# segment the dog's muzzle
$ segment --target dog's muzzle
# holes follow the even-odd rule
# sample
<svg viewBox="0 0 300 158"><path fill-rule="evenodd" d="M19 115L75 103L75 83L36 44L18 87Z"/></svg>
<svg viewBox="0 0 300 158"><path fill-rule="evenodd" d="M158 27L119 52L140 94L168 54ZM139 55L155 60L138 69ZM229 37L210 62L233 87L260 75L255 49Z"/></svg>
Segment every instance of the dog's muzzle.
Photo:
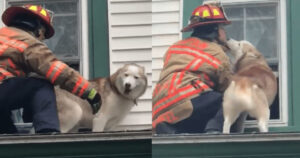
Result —
<svg viewBox="0 0 300 158"><path fill-rule="evenodd" d="M125 94L129 94L131 91L131 84L127 83L125 84L125 88L124 92Z"/></svg>

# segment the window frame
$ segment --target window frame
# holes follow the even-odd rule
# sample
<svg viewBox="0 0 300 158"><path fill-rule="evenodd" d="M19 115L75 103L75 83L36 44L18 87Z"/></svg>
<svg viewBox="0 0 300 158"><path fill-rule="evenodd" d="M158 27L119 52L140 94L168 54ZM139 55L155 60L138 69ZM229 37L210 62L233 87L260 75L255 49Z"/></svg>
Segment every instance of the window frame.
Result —
<svg viewBox="0 0 300 158"><path fill-rule="evenodd" d="M222 0L222 3L225 7L225 5L230 3L231 6L241 4L250 4L248 3L254 4L261 3L259 4L273 3L277 3L278 5L278 20L277 25L278 23L278 28L277 32L279 32L278 37L279 40L277 42L279 46L278 47L278 66L279 86L279 91L278 89L279 97L279 119L273 119L269 121L269 126L272 127L281 127L288 126L288 82L287 84L288 79L287 52L287 31L286 10L286 1L284 0ZM257 122L256 120L246 121L246 127L252 128L253 127L257 127Z"/></svg>

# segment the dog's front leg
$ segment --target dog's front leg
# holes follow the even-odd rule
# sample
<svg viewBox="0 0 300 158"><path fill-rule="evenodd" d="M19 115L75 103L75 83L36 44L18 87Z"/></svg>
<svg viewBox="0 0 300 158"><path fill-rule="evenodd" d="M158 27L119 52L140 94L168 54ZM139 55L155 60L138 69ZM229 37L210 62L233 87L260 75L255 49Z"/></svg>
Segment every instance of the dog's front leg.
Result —
<svg viewBox="0 0 300 158"><path fill-rule="evenodd" d="M93 119L93 126L92 131L95 132L102 132L104 131L108 118L103 114L101 113Z"/></svg>

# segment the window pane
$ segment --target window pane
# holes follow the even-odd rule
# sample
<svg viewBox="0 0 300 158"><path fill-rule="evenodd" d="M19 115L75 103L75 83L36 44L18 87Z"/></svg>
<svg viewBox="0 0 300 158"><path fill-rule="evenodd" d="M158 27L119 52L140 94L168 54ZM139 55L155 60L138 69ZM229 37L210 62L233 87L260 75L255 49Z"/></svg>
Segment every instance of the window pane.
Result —
<svg viewBox="0 0 300 158"><path fill-rule="evenodd" d="M56 15L61 14L72 13L76 13L77 11L77 5L76 1L73 0L73 3L72 1L70 2L47 2L45 6L48 9L55 12Z"/></svg>
<svg viewBox="0 0 300 158"><path fill-rule="evenodd" d="M78 57L78 43L79 45L78 36L78 27L77 7L76 2L63 2L61 3L54 3L46 4L45 6L46 8L51 10L55 13L53 21L55 30L55 35L49 40L45 41L46 43L49 47L57 56L62 57Z"/></svg>
<svg viewBox="0 0 300 158"><path fill-rule="evenodd" d="M277 41L276 22L275 20L248 20L246 23L246 28L247 26L246 33L246 39L256 46L256 47L267 59L270 58L277 58Z"/></svg>
<svg viewBox="0 0 300 158"><path fill-rule="evenodd" d="M78 30L78 0L71 0L63 2L59 1L41 1L35 0L37 1L31 1L27 3L41 5L46 8L54 12L53 23L55 31L55 35L48 40L45 40L45 42L48 46L59 58L63 59L68 58L77 59L79 64L79 50L80 42ZM14 6L18 6L26 4L26 1L23 1L15 1L9 2L9 5Z"/></svg>
<svg viewBox="0 0 300 158"><path fill-rule="evenodd" d="M78 36L77 29L78 31L77 22L77 17L75 16L61 16L57 17L57 15L54 19L54 22L55 34L50 40L46 40L45 42L49 47L57 56L62 57L71 57L75 56L78 57Z"/></svg>
<svg viewBox="0 0 300 158"><path fill-rule="evenodd" d="M237 18L242 19L243 17L243 9L241 8L235 8L231 6L232 7L228 7L224 8L225 10L225 14L226 12L227 17L230 17L230 19L234 19Z"/></svg>
<svg viewBox="0 0 300 158"><path fill-rule="evenodd" d="M278 26L277 4L270 3L272 4L264 4L256 5L250 4L230 5L224 6L228 18L232 21L231 25L226 26L227 33L229 38L233 38L237 40L247 40L257 47L258 50L263 53L263 54L267 59L270 64L278 64L278 34L277 29L278 31Z"/></svg>
<svg viewBox="0 0 300 158"><path fill-rule="evenodd" d="M276 6L274 5L266 5L268 6L254 7L250 7L246 9L246 14L247 18L250 17L259 17L257 18L270 17L275 18L277 15L276 10Z"/></svg>
<svg viewBox="0 0 300 158"><path fill-rule="evenodd" d="M233 22L229 25L226 25L225 27L227 36L228 38L232 38L238 40L242 40L244 39L244 35L243 31L244 33L243 21L231 21Z"/></svg>

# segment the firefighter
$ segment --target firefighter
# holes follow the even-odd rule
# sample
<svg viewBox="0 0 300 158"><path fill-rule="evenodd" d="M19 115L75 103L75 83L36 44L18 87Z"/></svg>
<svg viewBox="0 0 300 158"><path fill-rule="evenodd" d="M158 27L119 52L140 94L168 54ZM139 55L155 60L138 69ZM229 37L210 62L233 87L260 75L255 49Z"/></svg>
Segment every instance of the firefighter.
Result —
<svg viewBox="0 0 300 158"><path fill-rule="evenodd" d="M192 31L191 37L181 40L170 46L164 56L164 65L158 82L153 92L153 105L152 109L153 123L153 129L158 134L196 133L216 133L221 132L223 127L222 98L222 94L228 85L232 76L229 59L225 53L226 49L226 34L223 26L231 23L227 19L220 4L216 5L211 5L205 4L195 8L191 15L189 25L182 29L182 32Z"/></svg>
<svg viewBox="0 0 300 158"><path fill-rule="evenodd" d="M101 105L101 97L87 80L86 80L77 72L55 57L51 50L41 41L48 39L54 35L54 29L52 25L52 20L53 16L52 12L38 5L26 5L17 7L11 7L5 10L2 16L2 21L7 26L0 29L0 133L16 133L17 131L11 118L11 111L15 109L23 108L26 114L30 113L34 128L36 133L60 132L56 103L55 94L53 85L58 85L62 88L88 101L92 107L94 114L98 111ZM35 73L44 78L30 77L28 74Z"/></svg>

